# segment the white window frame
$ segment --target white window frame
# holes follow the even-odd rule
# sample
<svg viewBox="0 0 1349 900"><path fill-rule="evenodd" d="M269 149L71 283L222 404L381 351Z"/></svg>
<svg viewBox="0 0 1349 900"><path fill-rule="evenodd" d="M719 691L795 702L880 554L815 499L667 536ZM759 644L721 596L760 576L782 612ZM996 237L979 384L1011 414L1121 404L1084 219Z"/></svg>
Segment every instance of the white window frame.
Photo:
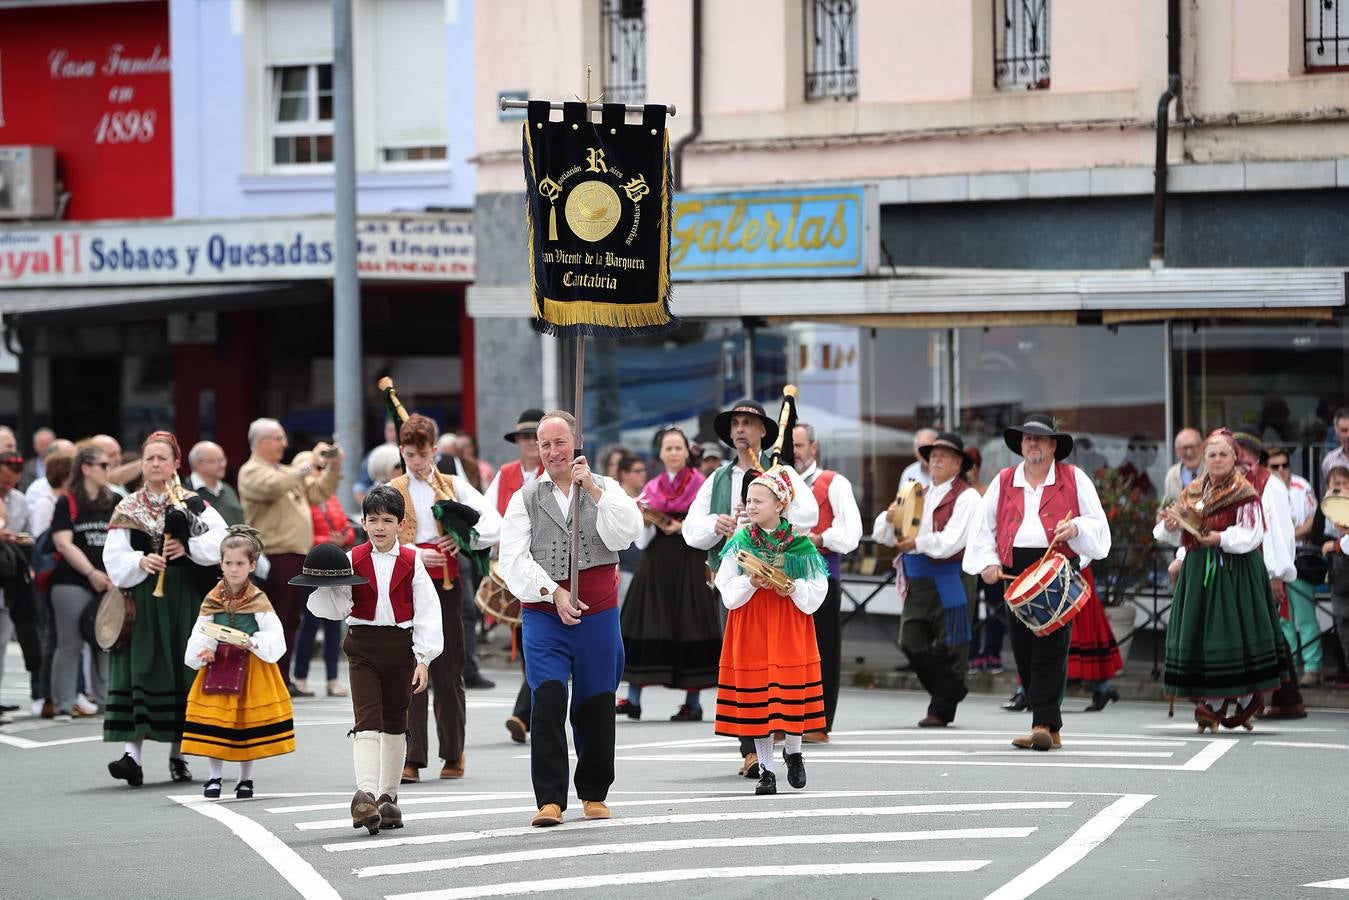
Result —
<svg viewBox="0 0 1349 900"><path fill-rule="evenodd" d="M377 149L376 163L378 170L406 172L413 171L447 171L450 167L448 140L444 145L415 140L413 141L389 142L382 143ZM445 159L390 161L385 159L385 151L392 149L409 149L423 147L445 147Z"/></svg>
<svg viewBox="0 0 1349 900"><path fill-rule="evenodd" d="M332 171L334 162L277 162L275 150L275 138L312 137L332 137L334 133L333 119L325 120L318 118L319 102L318 68L322 66L333 66L333 61L328 59L273 61L266 66L267 89L269 97L265 155L268 171L283 173ZM307 68L308 117L305 121L278 122L281 93L279 87L280 70L301 67Z"/></svg>

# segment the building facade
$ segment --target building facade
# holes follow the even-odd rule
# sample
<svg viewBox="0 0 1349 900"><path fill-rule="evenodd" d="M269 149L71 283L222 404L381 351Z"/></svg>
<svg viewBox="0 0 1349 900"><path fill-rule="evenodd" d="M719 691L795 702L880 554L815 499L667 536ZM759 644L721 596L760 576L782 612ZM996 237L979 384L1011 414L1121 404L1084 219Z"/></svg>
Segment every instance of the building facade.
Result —
<svg viewBox="0 0 1349 900"><path fill-rule="evenodd" d="M520 405L566 396L566 354L530 333L518 123L497 112L499 94L563 99L579 92L587 61L617 97L677 105L670 132L681 193L675 201L674 308L687 324L672 337L620 345L592 342L586 417L602 441L622 439L636 449L665 420L705 426L706 413L748 392L771 404L787 381L800 385L803 418L815 420L828 461L854 478L873 512L887 503L918 426L956 427L984 451L986 475L1008 461L1000 430L1030 411L1052 412L1081 437L1078 461L1091 468L1132 463L1160 485L1177 428L1257 423L1271 441L1296 445L1304 468L1324 448L1331 411L1346 401L1346 339L1342 311L1349 258L1349 70L1349 10L1317 0L1203 3L1074 0L921 2L917 0L747 0L737 3L562 0L543 12L521 0L480 10L476 21L479 277L469 294L484 382L509 393L500 424ZM1158 107L1164 111L1165 190L1157 193ZM518 30L518 20L541 15L543 27Z"/></svg>
<svg viewBox="0 0 1349 900"><path fill-rule="evenodd" d="M10 256L0 270L0 306L11 348L21 351L13 406L30 425L51 424L63 435L110 431L132 446L155 427L173 427L184 441L216 439L240 462L246 457L245 426L256 416L277 416L301 445L333 432L333 51L331 3L321 0L149 0L124 3L0 4L0 29L0 95L7 113L25 104L0 124L0 145L52 146L67 204L45 220L17 222L4 236ZM465 314L464 289L473 276L473 122L469 105L473 80L473 4L468 0L353 0L353 56L362 320L367 444L380 440L383 406L374 381L389 373L411 403L449 426L473 425L472 324ZM89 129L108 118L105 139ZM34 100L19 88L30 83L40 88Z"/></svg>

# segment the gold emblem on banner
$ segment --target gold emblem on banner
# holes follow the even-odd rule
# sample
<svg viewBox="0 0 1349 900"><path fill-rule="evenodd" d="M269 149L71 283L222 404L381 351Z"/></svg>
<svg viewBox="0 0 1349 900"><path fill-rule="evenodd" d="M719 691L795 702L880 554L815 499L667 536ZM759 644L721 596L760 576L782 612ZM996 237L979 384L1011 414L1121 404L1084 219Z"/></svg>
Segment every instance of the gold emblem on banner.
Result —
<svg viewBox="0 0 1349 900"><path fill-rule="evenodd" d="M599 180L591 180L582 183L573 189L568 196L565 205L565 218L573 233L584 241L599 242L611 233L619 221L621 210L620 199L612 187Z"/></svg>

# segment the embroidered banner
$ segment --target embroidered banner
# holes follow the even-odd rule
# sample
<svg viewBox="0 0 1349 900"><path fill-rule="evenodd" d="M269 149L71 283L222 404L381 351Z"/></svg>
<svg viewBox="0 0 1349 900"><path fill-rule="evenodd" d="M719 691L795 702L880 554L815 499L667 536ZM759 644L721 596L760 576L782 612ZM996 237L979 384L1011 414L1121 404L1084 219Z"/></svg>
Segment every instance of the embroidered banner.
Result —
<svg viewBox="0 0 1349 900"><path fill-rule="evenodd" d="M533 301L534 329L559 336L592 335L613 337L660 332L680 324L670 311L670 220L669 143L664 106L645 106L641 124L626 124L623 104L604 104L600 123L591 123L585 103L564 103L562 122L551 121L549 103L531 100L523 130Z"/></svg>

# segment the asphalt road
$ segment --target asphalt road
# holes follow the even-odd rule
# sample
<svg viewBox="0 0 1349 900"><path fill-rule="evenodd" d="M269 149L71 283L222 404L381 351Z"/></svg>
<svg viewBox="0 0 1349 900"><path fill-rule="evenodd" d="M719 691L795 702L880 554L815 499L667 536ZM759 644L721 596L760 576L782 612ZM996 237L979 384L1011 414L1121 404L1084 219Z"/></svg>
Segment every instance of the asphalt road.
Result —
<svg viewBox="0 0 1349 900"><path fill-rule="evenodd" d="M739 760L732 742L712 735L712 724L666 722L681 698L673 692L649 689L642 703L650 721L620 720L612 821L586 822L574 800L564 827L533 830L527 747L511 743L504 728L519 677L491 671L499 687L470 693L467 774L461 782L431 780L402 789L406 828L373 836L352 830L346 811L352 791L349 700L318 698L296 702L298 752L256 764L254 800L203 801L204 760L193 761L194 786L169 782L166 745L146 744L146 785L135 790L109 778L104 767L122 748L100 743L97 719L64 724L23 718L0 730L0 762L13 804L0 819L0 897L38 897L435 897L558 895L636 898L843 897L1288 897L1325 895L1309 884L1349 878L1346 764L1349 760L1349 715L1326 711L1287 725L1259 723L1254 732L1199 737L1185 709L1169 720L1164 705L1122 702L1093 715L1069 707L1061 752L1015 751L1007 741L1029 727L1027 715L1002 712L992 696L972 696L962 705L955 728L918 730L926 698L914 693L844 689L833 742L806 746L808 788L794 792L780 774L778 797L756 798L751 782L735 775ZM27 690L13 647L0 696L15 703ZM225 797L230 798L237 769L226 765Z"/></svg>

